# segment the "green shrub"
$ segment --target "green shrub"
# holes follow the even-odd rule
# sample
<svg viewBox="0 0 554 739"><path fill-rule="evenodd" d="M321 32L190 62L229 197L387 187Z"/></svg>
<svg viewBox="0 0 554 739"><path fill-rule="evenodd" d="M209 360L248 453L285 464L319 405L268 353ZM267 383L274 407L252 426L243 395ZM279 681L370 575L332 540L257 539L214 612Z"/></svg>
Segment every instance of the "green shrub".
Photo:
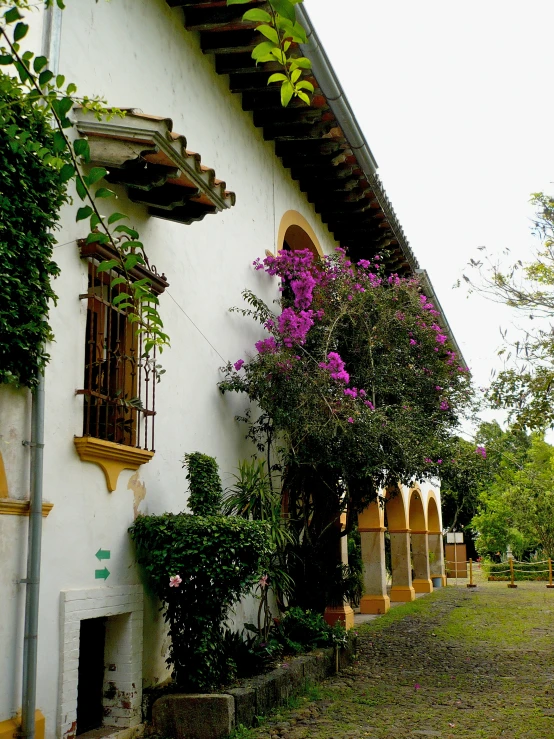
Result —
<svg viewBox="0 0 554 739"><path fill-rule="evenodd" d="M199 452L185 454L183 466L189 468L186 478L189 482L190 493L188 500L188 504L193 514L200 516L220 515L222 506L222 488L217 463L214 458Z"/></svg>
<svg viewBox="0 0 554 739"><path fill-rule="evenodd" d="M283 645L285 652L297 653L303 651L308 651L320 647L332 646L334 644L344 645L346 641L346 630L340 625L332 627L327 624L320 613L308 610L306 611L298 607L292 607L276 622L274 636L277 641Z"/></svg>
<svg viewBox="0 0 554 739"><path fill-rule="evenodd" d="M308 652L314 649L335 646L346 647L347 633L341 624L332 627L327 624L321 614L296 607L292 607L286 611L280 619L275 619L267 637L260 636L258 629L254 624L246 624L243 632L226 632L224 636L225 657L231 677L244 678L258 674L285 656Z"/></svg>
<svg viewBox="0 0 554 739"><path fill-rule="evenodd" d="M249 635L244 631L229 631L225 632L223 645L228 672L228 676L230 680L234 678L241 679L261 674L265 670L269 663L279 658L282 653L282 647L276 642L262 642L257 635Z"/></svg>
<svg viewBox="0 0 554 739"><path fill-rule="evenodd" d="M545 562L514 562L514 581L548 581L549 577L548 571L548 564ZM495 563L488 561L484 561L482 567L484 571L490 579L501 581L511 581L509 561L499 563Z"/></svg>
<svg viewBox="0 0 554 739"><path fill-rule="evenodd" d="M249 521L240 518L217 516L197 516L167 513L159 516L140 516L129 530L137 549L138 561L142 564L154 591L164 605L164 617L169 626L171 642L167 663L173 667L173 679L184 690L198 692L216 687L232 676L233 666L226 657L223 624L234 604L251 589L260 576L260 563L267 559L269 548L268 526L265 522Z"/></svg>

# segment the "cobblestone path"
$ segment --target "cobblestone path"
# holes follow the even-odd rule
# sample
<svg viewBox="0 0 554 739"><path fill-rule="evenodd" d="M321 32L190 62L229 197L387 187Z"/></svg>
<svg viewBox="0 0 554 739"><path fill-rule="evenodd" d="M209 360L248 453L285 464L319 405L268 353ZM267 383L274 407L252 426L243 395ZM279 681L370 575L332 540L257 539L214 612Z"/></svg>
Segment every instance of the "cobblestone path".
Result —
<svg viewBox="0 0 554 739"><path fill-rule="evenodd" d="M348 669L312 689L292 707L268 718L256 729L237 733L246 739L399 739L405 737L459 737L477 739L554 739L554 590L547 590L544 583L520 583L517 590L508 589L505 583L482 583L476 590L448 587L408 605L395 608L386 616L359 628L358 660Z"/></svg>

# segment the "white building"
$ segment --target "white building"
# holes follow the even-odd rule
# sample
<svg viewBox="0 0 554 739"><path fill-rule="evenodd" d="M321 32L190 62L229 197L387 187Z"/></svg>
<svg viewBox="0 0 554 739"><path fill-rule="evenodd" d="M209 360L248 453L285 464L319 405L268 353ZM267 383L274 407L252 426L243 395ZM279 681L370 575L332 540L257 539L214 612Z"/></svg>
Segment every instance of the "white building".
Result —
<svg viewBox="0 0 554 739"><path fill-rule="evenodd" d="M39 620L37 707L46 720L37 724L37 735L69 739L95 723L125 728L141 724L141 687L166 679L164 631L158 605L143 590L127 531L137 514L182 510L187 502L183 454L198 450L216 457L225 483L240 460L252 453L234 416L243 410L243 399L218 393L219 367L244 355L259 337L256 328L228 308L239 303L245 286L272 300L268 278L252 269L254 259L287 245L328 254L340 243L355 256L370 256L385 245L392 253L390 268L404 275L420 269L375 173L377 166L314 34L307 50L319 85L311 106L280 107L278 90L267 87L267 71L249 58L256 32L239 21L245 7L189 0L77 0L43 15L32 13L34 37L43 36L48 57L85 95L101 95L109 104L132 112L107 122L81 117L75 135L89 135L93 162L108 166L123 211L130 214L160 275L160 310L172 344L160 359L166 372L159 385L140 377L145 407L152 411L155 390L155 416L118 427L104 397L110 395L110 383L99 379L92 355L103 341L111 353L136 350L104 302L106 289L91 271L95 254L78 248L85 228L74 220L75 207L65 208L54 256L62 271L54 286L60 300L49 316L56 337L46 374L44 501ZM0 668L0 739L13 736L13 719L21 708L23 622L29 498L31 396L29 392L0 387ZM77 691L90 692L89 714L77 723ZM440 497L438 503L433 532L440 533ZM370 534L383 525L374 522L366 526ZM422 492L425 512L430 494ZM429 530L426 517L418 533Z"/></svg>

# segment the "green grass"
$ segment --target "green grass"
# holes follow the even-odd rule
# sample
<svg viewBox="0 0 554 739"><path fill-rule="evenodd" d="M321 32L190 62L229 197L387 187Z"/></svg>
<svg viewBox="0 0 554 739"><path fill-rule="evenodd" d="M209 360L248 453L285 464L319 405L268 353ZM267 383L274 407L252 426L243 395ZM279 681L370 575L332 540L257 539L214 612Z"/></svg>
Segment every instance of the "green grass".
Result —
<svg viewBox="0 0 554 739"><path fill-rule="evenodd" d="M553 632L547 633L554 628L554 594L544 588L523 589L520 585L517 597L512 593L499 590L506 585L495 583L497 594L493 602L488 597L489 587L482 585L471 601L453 610L441 626L436 629L437 635L449 640L470 645L488 645L493 648L509 649L528 645L534 649L551 649Z"/></svg>
<svg viewBox="0 0 554 739"><path fill-rule="evenodd" d="M375 620L362 624L356 629L360 635L366 634L385 630L393 624L404 619L409 616L417 616L424 615L432 611L434 602L440 595L443 590L437 590L432 594L424 598L418 599L414 601L397 606L388 611L389 612Z"/></svg>
<svg viewBox="0 0 554 739"><path fill-rule="evenodd" d="M386 615L359 628L359 660L352 667L319 686L312 685L291 709L281 709L257 729L241 730L234 739L269 739L273 736L289 735L295 739L337 739L349 735L354 739L416 739L415 731L435 731L444 739L551 739L554 735L554 718L549 715L554 706L554 592L537 583L525 583L516 590L507 589L505 583L487 583L480 581L477 590L466 590L465 583L439 590L427 597L394 608Z"/></svg>

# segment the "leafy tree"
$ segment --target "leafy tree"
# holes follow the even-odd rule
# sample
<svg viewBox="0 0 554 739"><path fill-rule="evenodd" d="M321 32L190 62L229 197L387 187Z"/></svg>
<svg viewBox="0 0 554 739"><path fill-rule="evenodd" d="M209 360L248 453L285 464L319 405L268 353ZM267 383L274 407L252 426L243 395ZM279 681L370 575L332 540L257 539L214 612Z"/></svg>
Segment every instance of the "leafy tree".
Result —
<svg viewBox="0 0 554 739"><path fill-rule="evenodd" d="M243 294L250 307L239 311L259 321L268 333L256 346L257 353L249 360L227 365L221 391L245 392L261 411L260 416L245 415L249 435L270 458L269 469L281 466L286 504L298 546L292 557L296 604L322 610L331 600L342 602L343 590L356 586L357 578L337 565L341 534L351 531L356 516L383 488L424 478L436 469L435 455L470 402L470 384L467 369L459 364L440 325L438 312L421 290L417 280L385 275L379 255L372 261L361 260L354 266L341 249L335 255L316 262L309 251L285 252L257 263L257 268L282 279L281 311L277 314L250 291ZM347 512L347 528L341 533L340 513Z"/></svg>
<svg viewBox="0 0 554 739"><path fill-rule="evenodd" d="M444 528L449 531L466 530L477 512L479 503L479 495L482 488L483 480L490 467L490 461L483 457L479 450L489 448L484 446L476 446L475 442L471 442L459 437L455 437L446 444L442 452L440 472L441 488L442 518Z"/></svg>
<svg viewBox="0 0 554 739"><path fill-rule="evenodd" d="M479 510L471 525L479 534L475 545L481 554L493 555L498 551L504 553L509 545L516 557L521 558L525 552L538 548L547 556L554 557L554 448L544 440L543 436L537 433L527 436L519 431L503 433L496 451L499 459L493 468L494 473L491 479L483 484L479 500Z"/></svg>
<svg viewBox="0 0 554 739"><path fill-rule="evenodd" d="M498 352L508 360L505 369L499 373L489 389L488 396L493 407L508 409L511 422L522 428L538 430L554 426L554 335L552 322L554 315L554 197L541 193L535 193L530 200L537 210L532 230L541 243L532 261L525 263L518 261L507 270L489 260L485 263L472 260L471 266L480 271L480 278L476 282L464 277L476 290L493 300L502 303L523 313L531 319L538 319L539 327L522 335L511 347L507 346Z"/></svg>

